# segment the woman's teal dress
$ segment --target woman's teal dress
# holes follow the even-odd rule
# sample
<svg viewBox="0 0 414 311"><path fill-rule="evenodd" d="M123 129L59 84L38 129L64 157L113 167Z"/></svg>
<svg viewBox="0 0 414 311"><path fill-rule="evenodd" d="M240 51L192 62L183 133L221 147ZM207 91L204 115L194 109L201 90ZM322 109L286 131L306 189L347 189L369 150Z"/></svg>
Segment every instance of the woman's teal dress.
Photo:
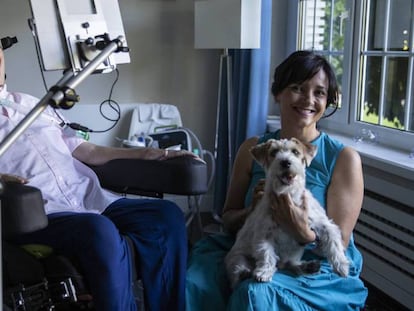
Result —
<svg viewBox="0 0 414 311"><path fill-rule="evenodd" d="M280 310L331 310L335 311L350 310L358 310L363 307L367 296L367 290L359 277L362 267L362 256L356 247L352 235L346 252L347 256L351 263L349 276L344 278L333 272L332 267L323 258L320 273L302 276L293 276L287 271L280 270L275 273L271 282L262 283L249 279L242 281L234 291L230 289L223 261L225 256L234 243L234 238L225 234L214 234L202 239L195 244L190 254L187 273L186 296L186 311L221 311L225 310L240 311L255 310L259 311ZM324 207L326 205L326 195L337 157L344 146L339 142L331 138L324 132L311 143L318 147L317 154L307 169L307 187ZM249 191L246 196L245 206L249 206L254 186L260 178L264 178L264 171L258 164L254 163ZM259 143L274 137L278 140L279 135L278 131L274 133L269 133L260 138ZM304 259L316 258L315 254L308 250L304 253Z"/></svg>

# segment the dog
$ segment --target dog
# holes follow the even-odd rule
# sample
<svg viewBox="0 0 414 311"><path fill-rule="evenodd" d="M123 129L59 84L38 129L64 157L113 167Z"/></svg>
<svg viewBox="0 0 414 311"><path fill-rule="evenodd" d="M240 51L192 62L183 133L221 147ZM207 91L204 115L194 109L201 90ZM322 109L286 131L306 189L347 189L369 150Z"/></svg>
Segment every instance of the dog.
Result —
<svg viewBox="0 0 414 311"><path fill-rule="evenodd" d="M263 196L247 218L245 223L237 234L235 243L225 258L225 264L231 287L234 288L244 279L252 277L259 282L266 282L270 281L277 269L285 268L297 275L316 273L320 268L320 260L301 261L305 246L299 243L282 228L272 217L271 192L277 195L289 194L295 205L303 208L307 208L309 225L317 237L317 246L315 250L318 254L325 257L339 275L346 277L349 272L349 262L346 256L339 227L328 218L324 209L305 186L305 171L316 154L317 147L307 143L303 143L296 138L279 140L271 139L266 142L254 146L250 151L254 159L264 168L266 176Z"/></svg>

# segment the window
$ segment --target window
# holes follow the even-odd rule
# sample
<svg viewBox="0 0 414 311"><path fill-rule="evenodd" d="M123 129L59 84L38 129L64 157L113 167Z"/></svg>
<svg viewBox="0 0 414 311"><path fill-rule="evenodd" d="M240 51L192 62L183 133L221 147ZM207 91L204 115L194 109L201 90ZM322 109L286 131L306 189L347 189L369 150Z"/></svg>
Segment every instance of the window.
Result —
<svg viewBox="0 0 414 311"><path fill-rule="evenodd" d="M414 0L301 0L299 10L299 24L298 49L312 49L328 58L336 71L341 91L340 112L331 120L325 120L321 123L329 128L353 135L365 130L374 133L380 143L402 149L414 148Z"/></svg>

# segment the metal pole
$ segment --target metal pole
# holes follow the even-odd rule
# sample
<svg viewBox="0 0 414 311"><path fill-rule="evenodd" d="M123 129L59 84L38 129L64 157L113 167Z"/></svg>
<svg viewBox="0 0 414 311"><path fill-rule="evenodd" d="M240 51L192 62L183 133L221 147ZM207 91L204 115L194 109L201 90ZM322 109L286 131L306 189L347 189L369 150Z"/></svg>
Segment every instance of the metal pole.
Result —
<svg viewBox="0 0 414 311"><path fill-rule="evenodd" d="M220 56L219 72L218 89L217 101L216 114L216 125L215 138L214 153L214 157L217 161L218 151L218 145L219 135L221 107L222 86L223 82L223 68L224 60L226 56L226 48Z"/></svg>
<svg viewBox="0 0 414 311"><path fill-rule="evenodd" d="M232 144L233 131L232 124L233 126L232 113L233 109L232 86L232 78L231 57L228 52L228 48L225 48L220 58L219 77L218 92L216 122L215 143L214 150L214 157L217 161L218 157L218 147L219 137L220 121L226 119L227 123L227 129L228 165L228 170L226 178L226 186L228 186L230 181L231 175L232 166L233 158L233 142ZM227 111L225 111L221 105L222 101L223 91L225 92L226 100L227 101L226 105ZM225 90L223 90L223 84L226 86ZM226 77L224 79L223 74L225 72Z"/></svg>
<svg viewBox="0 0 414 311"><path fill-rule="evenodd" d="M232 140L233 135L232 114L233 109L232 86L232 75L231 60L231 56L227 54L226 60L227 64L226 63L227 75L227 89L226 87L227 95L227 118L228 138L227 136L228 142L228 166L227 187L230 182L232 167L233 159L233 150L232 145L233 147Z"/></svg>
<svg viewBox="0 0 414 311"><path fill-rule="evenodd" d="M40 101L22 120L5 138L0 145L0 156L4 154L4 153L11 145L39 116L47 107L52 102L59 104L64 98L64 93L60 88L56 90L50 90ZM84 68L76 75L71 71L55 84L59 87L66 86L73 89L77 86L87 77L95 71L98 66L102 63L115 51L122 45L123 37L121 36L110 43Z"/></svg>

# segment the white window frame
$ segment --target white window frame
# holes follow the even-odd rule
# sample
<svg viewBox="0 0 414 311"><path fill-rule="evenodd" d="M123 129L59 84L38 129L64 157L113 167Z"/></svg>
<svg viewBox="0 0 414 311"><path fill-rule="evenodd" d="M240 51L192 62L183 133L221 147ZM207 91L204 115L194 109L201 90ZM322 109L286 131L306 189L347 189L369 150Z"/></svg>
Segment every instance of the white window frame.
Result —
<svg viewBox="0 0 414 311"><path fill-rule="evenodd" d="M349 1L349 21L345 36L344 55L344 62L342 88L342 107L332 116L326 119L320 120L320 126L328 131L332 131L352 137L360 133L363 129L370 130L376 134L380 145L401 150L403 152L410 152L414 147L414 133L375 125L363 122L357 121L358 106L358 79L362 78L359 73L361 44L363 33L363 17L362 15L364 3L360 0L356 1ZM300 9L301 1L297 1L296 9L298 13L298 30L300 26ZM301 47L299 40L299 32L297 32L297 49Z"/></svg>

